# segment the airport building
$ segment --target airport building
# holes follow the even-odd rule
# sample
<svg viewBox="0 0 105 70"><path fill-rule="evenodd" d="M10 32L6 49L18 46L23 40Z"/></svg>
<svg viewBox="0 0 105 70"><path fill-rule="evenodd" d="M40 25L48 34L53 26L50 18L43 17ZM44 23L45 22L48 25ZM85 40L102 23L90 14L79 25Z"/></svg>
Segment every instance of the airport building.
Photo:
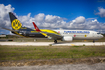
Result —
<svg viewBox="0 0 105 70"><path fill-rule="evenodd" d="M7 37L5 36L7 35L4 34L0 35L0 37Z"/></svg>

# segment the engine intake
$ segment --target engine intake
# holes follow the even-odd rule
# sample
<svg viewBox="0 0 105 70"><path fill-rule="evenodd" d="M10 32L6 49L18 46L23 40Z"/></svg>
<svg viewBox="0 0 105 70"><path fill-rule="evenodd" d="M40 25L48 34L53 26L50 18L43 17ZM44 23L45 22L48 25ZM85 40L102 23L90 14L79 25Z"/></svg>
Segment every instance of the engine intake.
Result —
<svg viewBox="0 0 105 70"><path fill-rule="evenodd" d="M74 39L70 36L64 36L62 39L62 41L72 41Z"/></svg>

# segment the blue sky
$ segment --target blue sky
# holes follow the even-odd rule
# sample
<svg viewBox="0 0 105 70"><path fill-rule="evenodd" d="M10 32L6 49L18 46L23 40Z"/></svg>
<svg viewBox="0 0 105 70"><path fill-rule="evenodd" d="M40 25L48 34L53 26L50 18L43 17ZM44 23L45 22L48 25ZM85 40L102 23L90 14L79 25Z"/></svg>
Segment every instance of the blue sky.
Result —
<svg viewBox="0 0 105 70"><path fill-rule="evenodd" d="M65 25L67 24L67 25L72 24L71 22L74 20L76 20L76 17L79 20L79 18L81 18L80 20L82 21L82 18L85 18L85 21L83 21L85 25L86 23L90 23L86 21L89 19L89 20L91 20L91 21L97 21L97 22L95 26L98 24L98 22L104 24L105 23L105 16L102 16L102 15L105 15L105 13L99 11L99 9L102 9L103 10L105 9L105 0L0 0L0 4L3 4L5 6L11 5L11 8L14 8L14 10L12 10L12 12L16 13L17 16L21 16L19 18L22 18L23 16L27 16L28 14L31 13L31 15L29 17L34 18L35 16L38 16L38 14L40 14L41 13L41 15L44 14L44 19L45 19L44 21L43 21L44 23L51 24L53 23L47 22L47 21L45 21L46 20L46 16L50 15L49 19L47 19L48 20L50 21L51 20L51 22L57 23L56 22L54 22L55 21L55 19L51 20L52 18L54 18L54 16L56 16L56 19L58 19L58 20L56 20L58 22L58 20L63 22L64 21L65 22ZM39 24L39 25L43 23L41 21L40 22L39 21L37 22L37 20L35 20L36 23ZM23 24L25 24L26 27L26 25L25 22L24 22L20 19L21 22L23 22ZM99 30L97 28L94 29L94 28L90 30ZM64 20L58 19L58 17L62 18ZM42 25L41 27L39 26L41 29L42 27L44 28ZM61 24L64 24L64 23L61 23ZM74 29L76 28L74 27ZM67 28L68 30L69 28ZM82 16L82 17L79 17ZM76 25L76 22L75 25ZM61 26L62 29L62 26ZM51 16L53 16L51 17ZM73 23L74 24L74 22ZM82 22L80 24L82 23ZM77 25L79 25L77 24ZM30 27L32 27L30 26ZM58 28L60 28L58 27ZM1 16L2 17L2 16ZM29 19L30 19L30 18ZM51 18L51 19L50 18ZM50 19L50 20L49 20ZM45 21L45 22L44 21ZM70 23L69 23L70 22ZM59 24L60 24L60 23ZM27 24L28 25L28 24ZM91 25L90 25L91 26ZM66 28L66 27L65 27Z"/></svg>
<svg viewBox="0 0 105 70"><path fill-rule="evenodd" d="M93 11L97 11L98 13L98 7L102 7L105 8L105 2L99 2L99 0L1 0L1 1L0 3L6 5L11 4L13 8L14 7L15 8L14 12L18 15L27 15L27 13L31 13L32 15L30 16L34 16L34 15L39 13L43 13L47 15L47 14L54 15L55 15L66 18L70 20L71 19L73 19L79 16L85 16L87 18L94 17L92 18L97 17L98 17L100 21L101 20L103 22L105 21L103 21L105 18L101 18L93 13L95 12Z"/></svg>

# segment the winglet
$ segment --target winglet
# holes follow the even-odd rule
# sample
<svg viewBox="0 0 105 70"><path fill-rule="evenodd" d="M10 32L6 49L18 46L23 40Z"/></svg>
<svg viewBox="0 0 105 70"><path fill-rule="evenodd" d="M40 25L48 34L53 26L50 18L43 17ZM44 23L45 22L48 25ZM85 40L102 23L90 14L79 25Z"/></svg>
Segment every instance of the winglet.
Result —
<svg viewBox="0 0 105 70"><path fill-rule="evenodd" d="M42 32L40 30L34 22L32 22L34 26L34 28L37 30L35 31Z"/></svg>

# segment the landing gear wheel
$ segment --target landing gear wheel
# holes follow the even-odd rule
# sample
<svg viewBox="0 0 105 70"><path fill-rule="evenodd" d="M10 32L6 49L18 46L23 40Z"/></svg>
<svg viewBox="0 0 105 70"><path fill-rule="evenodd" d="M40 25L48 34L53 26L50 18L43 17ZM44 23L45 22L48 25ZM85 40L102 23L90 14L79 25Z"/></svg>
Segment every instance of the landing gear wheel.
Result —
<svg viewBox="0 0 105 70"><path fill-rule="evenodd" d="M95 40L93 40L93 43L95 43Z"/></svg>
<svg viewBox="0 0 105 70"><path fill-rule="evenodd" d="M57 43L57 40L54 40L54 43Z"/></svg>

